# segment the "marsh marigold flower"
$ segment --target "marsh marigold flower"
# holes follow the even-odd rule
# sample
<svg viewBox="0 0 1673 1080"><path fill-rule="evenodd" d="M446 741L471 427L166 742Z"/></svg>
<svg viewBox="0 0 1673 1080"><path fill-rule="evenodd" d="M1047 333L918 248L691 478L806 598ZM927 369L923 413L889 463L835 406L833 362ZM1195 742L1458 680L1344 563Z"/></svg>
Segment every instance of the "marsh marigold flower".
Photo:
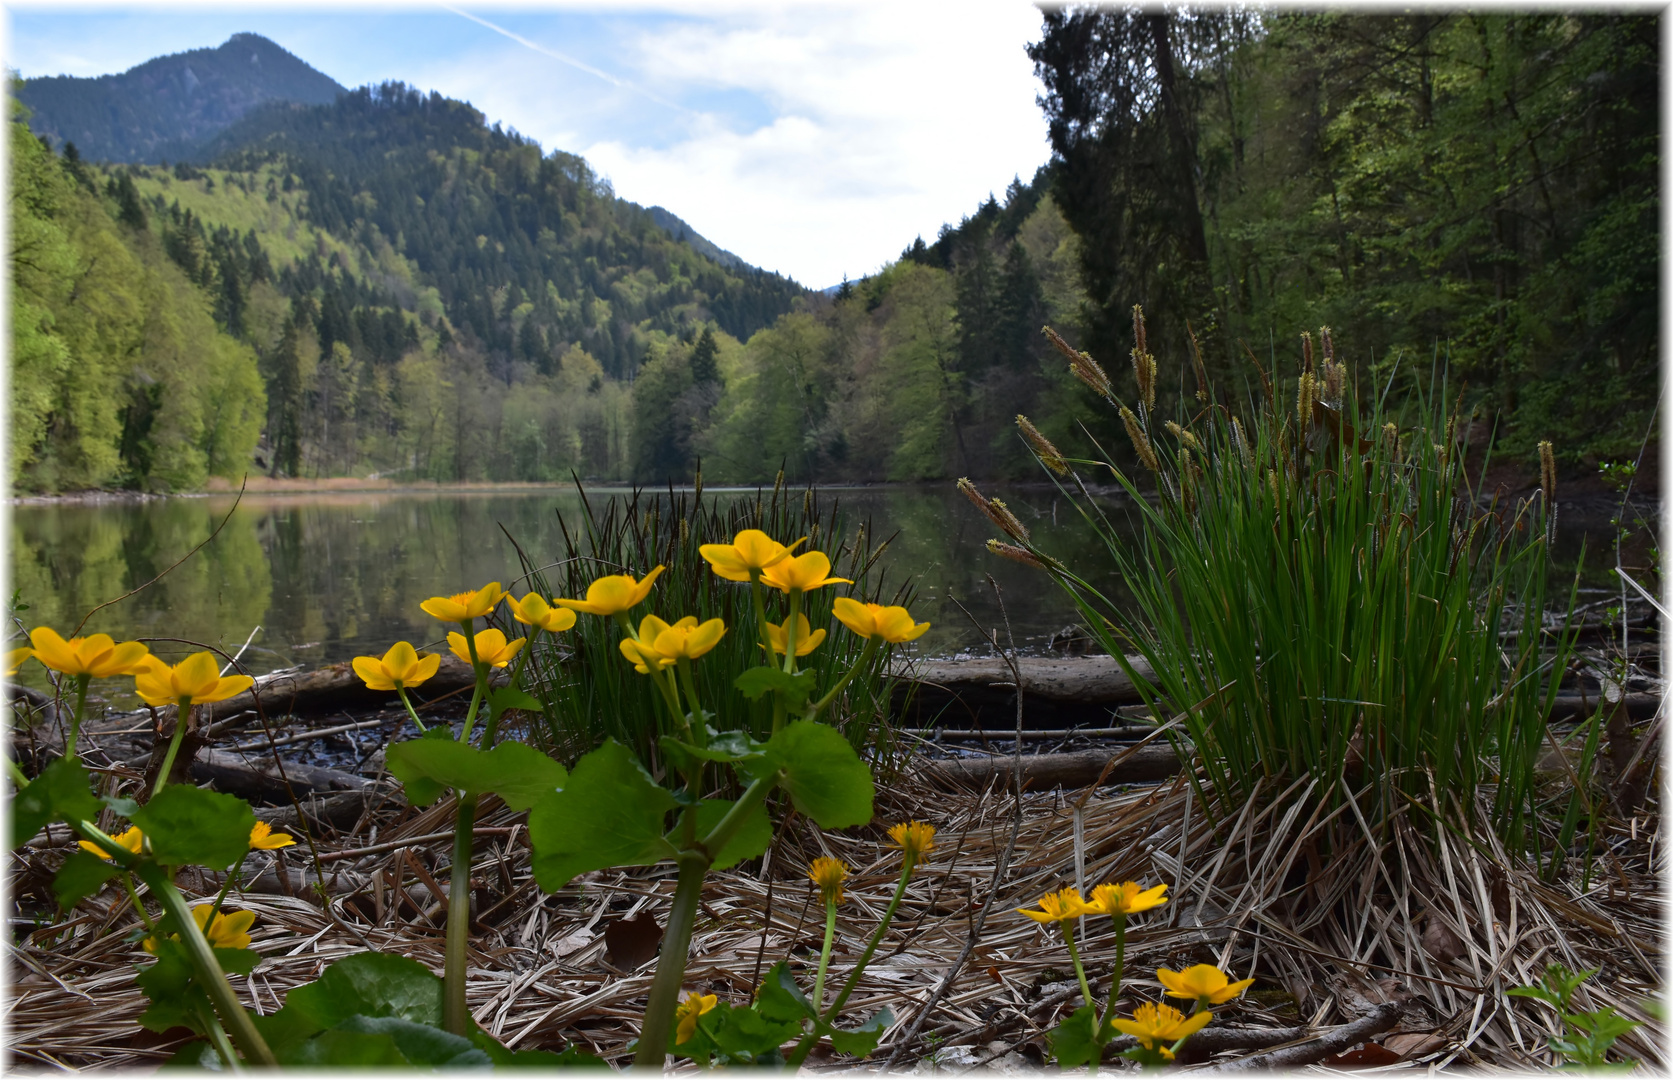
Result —
<svg viewBox="0 0 1673 1080"><path fill-rule="evenodd" d="M844 899L843 885L848 875L848 867L840 860L827 857L820 857L813 860L808 873L809 879L819 886L823 902L828 905L841 904Z"/></svg>
<svg viewBox="0 0 1673 1080"><path fill-rule="evenodd" d="M847 597L838 597L833 602L833 615L858 636L879 638L886 642L898 644L915 640L929 628L929 623L914 623L906 608L899 606L884 606L873 603L863 603Z"/></svg>
<svg viewBox="0 0 1673 1080"><path fill-rule="evenodd" d="M698 1018L715 1008L717 1004L717 996L690 993L680 1003L675 1010L676 1028L676 1044L682 1044L691 1040L695 1034Z"/></svg>
<svg viewBox="0 0 1673 1080"><path fill-rule="evenodd" d="M653 663L658 669L670 666L680 659L693 660L699 658L714 648L726 633L725 621L716 617L700 624L696 616L687 616L670 625L652 614L641 620L637 640L623 639L619 644L621 652L643 673L647 673Z"/></svg>
<svg viewBox="0 0 1673 1080"><path fill-rule="evenodd" d="M1095 909L1085 902L1077 889L1070 887L1055 893L1047 893L1040 898L1040 910L1015 909L1020 913L1040 923L1055 922L1059 923L1071 921L1086 914L1095 913Z"/></svg>
<svg viewBox="0 0 1673 1080"><path fill-rule="evenodd" d="M737 533L732 544L708 544L700 546L699 551L717 575L726 580L745 582L751 580L751 571L762 571L790 557L795 548L806 541L805 537L787 546L777 543L761 530L749 529Z"/></svg>
<svg viewBox="0 0 1673 1080"><path fill-rule="evenodd" d="M1212 965L1198 964L1177 972L1164 968L1157 969L1157 979L1166 989L1169 997L1198 1001L1205 1007L1219 1005L1237 997L1254 982L1253 978L1232 982L1224 972Z"/></svg>
<svg viewBox="0 0 1673 1080"><path fill-rule="evenodd" d="M250 841L250 847L254 850L274 850L295 845L294 839L289 835L282 833L273 833L270 824L264 821L257 821L251 832Z"/></svg>
<svg viewBox="0 0 1673 1080"><path fill-rule="evenodd" d="M611 575L600 578L589 584L585 600L558 598L555 602L562 607L585 613L609 616L628 611L646 598L655 580L665 568L659 564L641 580L637 580L630 574Z"/></svg>
<svg viewBox="0 0 1673 1080"><path fill-rule="evenodd" d="M1136 882L1129 881L1118 884L1104 884L1094 887L1088 913L1098 913L1112 916L1136 914L1168 902L1165 895L1168 885L1162 884L1144 891Z"/></svg>
<svg viewBox="0 0 1673 1080"><path fill-rule="evenodd" d="M788 593L794 591L808 592L834 583L851 583L851 579L830 576L831 565L828 557L823 552L811 551L802 555L790 557L777 562L762 571L761 579L765 583Z"/></svg>
<svg viewBox="0 0 1673 1080"><path fill-rule="evenodd" d="M1134 1036L1146 1049L1161 1049L1171 1057L1171 1045L1201 1029L1212 1019L1212 1013L1204 1009L1188 1017L1172 1006L1144 1003L1137 1006L1132 1020L1117 1018L1110 1022L1118 1031Z"/></svg>
<svg viewBox="0 0 1673 1080"><path fill-rule="evenodd" d="M439 655L429 654L420 656L409 642L401 641L390 647L381 659L373 656L357 656L352 662L353 670L370 689L377 691L391 691L416 687L436 674L441 660Z"/></svg>
<svg viewBox="0 0 1673 1080"><path fill-rule="evenodd" d="M27 646L7 651L4 657L4 673L7 678L16 675L24 662L35 655L33 650Z"/></svg>
<svg viewBox="0 0 1673 1080"><path fill-rule="evenodd" d="M487 615L507 595L498 582L491 582L475 592L464 592L445 597L438 596L427 599L420 604L423 611L444 622L458 623Z"/></svg>
<svg viewBox="0 0 1673 1080"><path fill-rule="evenodd" d="M139 642L115 643L109 635L99 634L65 640L49 627L40 627L31 632L32 653L45 666L66 675L99 678L136 674L141 669L149 653L146 646ZM8 667L15 672L11 660L15 653L8 653Z"/></svg>
<svg viewBox="0 0 1673 1080"><path fill-rule="evenodd" d="M575 612L567 608L549 606L545 599L536 593L531 593L519 600L510 600L510 606L514 617L517 621L550 632L561 632L573 627L577 618Z"/></svg>
<svg viewBox="0 0 1673 1080"><path fill-rule="evenodd" d="M135 674L136 692L141 699L153 706L214 703L231 697L253 686L253 678L242 675L221 677L215 656L208 652L199 652L172 666L153 656L145 657L146 666Z"/></svg>
<svg viewBox="0 0 1673 1080"><path fill-rule="evenodd" d="M796 623L796 655L800 657L805 656L819 646L828 635L825 629L812 630L806 615L798 613ZM785 652L787 641L787 631L784 624L766 623L766 633L774 653L781 655Z"/></svg>
<svg viewBox="0 0 1673 1080"><path fill-rule="evenodd" d="M474 634L474 643L478 660L492 667L505 668L526 643L527 638L519 638L508 642L502 632L496 628L489 628ZM458 632L450 632L447 639L452 652L468 664L472 662L469 647L464 635Z"/></svg>
<svg viewBox="0 0 1673 1080"><path fill-rule="evenodd" d="M132 826L121 834L111 837L122 847L135 854L143 853L144 835L138 826ZM78 842L80 847L102 858L109 858L103 847L92 841L82 840Z"/></svg>
<svg viewBox="0 0 1673 1080"><path fill-rule="evenodd" d="M233 949L245 949L251 944L251 937L247 932L255 920L255 913L247 910L228 913L215 913L213 904L201 904L193 908L194 920L212 948ZM155 938L148 938L143 943L145 951L156 953ZM170 935L173 939L178 940L178 935Z"/></svg>
<svg viewBox="0 0 1673 1080"><path fill-rule="evenodd" d="M893 845L901 849L907 859L916 862L926 854L934 849L934 838L936 830L932 825L917 820L893 825L888 831L888 835Z"/></svg>

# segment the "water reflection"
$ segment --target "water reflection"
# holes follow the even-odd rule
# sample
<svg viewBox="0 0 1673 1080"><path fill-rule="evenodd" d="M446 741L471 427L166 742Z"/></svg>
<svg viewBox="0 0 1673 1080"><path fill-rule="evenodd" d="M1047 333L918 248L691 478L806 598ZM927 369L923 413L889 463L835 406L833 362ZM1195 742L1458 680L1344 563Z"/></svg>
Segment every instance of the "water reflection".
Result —
<svg viewBox="0 0 1673 1080"><path fill-rule="evenodd" d="M90 609L154 579L209 535L232 512L216 538L154 585L95 614L86 630L126 638L176 638L208 643L235 653L259 624L261 628L244 656L252 672L332 662L385 649L394 639L439 643L444 630L417 607L428 596L517 576L519 564L507 532L534 558L555 558L560 547L558 515L576 522L581 502L573 490L339 493L271 496L222 497L174 498L132 503L18 505L10 508L11 585L28 609L20 615L26 626L49 625L67 634ZM844 510L849 535L868 519L872 537L896 536L883 558L887 591L908 578L918 591L913 614L934 624L917 647L928 654L946 654L977 645L983 636L953 601L961 601L983 627L1003 628L1002 612L985 575L997 582L1017 645L1037 645L1075 618L1073 607L1040 572L988 555L983 546L995 529L949 485L828 490ZM1082 528L1068 528L1073 510L1051 489L998 490L1052 553L1079 567L1094 565L1094 546ZM159 640L156 652L174 658L191 647ZM44 672L29 664L23 681L45 687ZM713 492L717 499L755 498L754 490ZM590 490L594 503L623 493ZM112 704L132 704L132 699L113 693Z"/></svg>

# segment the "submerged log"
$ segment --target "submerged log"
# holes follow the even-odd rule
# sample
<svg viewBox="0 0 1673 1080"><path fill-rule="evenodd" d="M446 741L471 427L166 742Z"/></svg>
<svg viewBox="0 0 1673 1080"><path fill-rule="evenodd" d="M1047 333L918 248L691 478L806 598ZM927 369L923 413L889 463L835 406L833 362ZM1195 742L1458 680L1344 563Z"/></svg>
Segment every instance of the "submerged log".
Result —
<svg viewBox="0 0 1673 1080"><path fill-rule="evenodd" d="M1179 771L1178 755L1172 746L1154 744L1136 748L1119 747L1070 753L1027 755L1021 757L1023 783L1030 790L1037 791L1056 787L1079 788L1097 783L1101 774L1107 784L1154 782L1168 778ZM1010 755L981 759L951 759L926 762L923 767L923 777L943 789L1007 787L1011 784L1015 761ZM1116 758L1117 762L1105 775L1105 767Z"/></svg>

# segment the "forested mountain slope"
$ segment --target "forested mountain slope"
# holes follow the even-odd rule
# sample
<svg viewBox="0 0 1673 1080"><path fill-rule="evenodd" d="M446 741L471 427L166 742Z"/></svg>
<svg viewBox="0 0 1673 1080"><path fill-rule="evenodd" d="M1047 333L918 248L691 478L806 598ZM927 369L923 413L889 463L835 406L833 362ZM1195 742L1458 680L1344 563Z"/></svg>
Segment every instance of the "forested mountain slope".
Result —
<svg viewBox="0 0 1673 1080"><path fill-rule="evenodd" d="M257 34L239 33L217 48L198 49L150 60L123 73L89 78L62 76L25 78L14 86L15 96L31 110L30 129L58 144L73 142L81 156L94 161L149 162L178 159L191 153L197 144L224 129L257 105L274 100L313 104L330 103L345 89L271 41Z"/></svg>

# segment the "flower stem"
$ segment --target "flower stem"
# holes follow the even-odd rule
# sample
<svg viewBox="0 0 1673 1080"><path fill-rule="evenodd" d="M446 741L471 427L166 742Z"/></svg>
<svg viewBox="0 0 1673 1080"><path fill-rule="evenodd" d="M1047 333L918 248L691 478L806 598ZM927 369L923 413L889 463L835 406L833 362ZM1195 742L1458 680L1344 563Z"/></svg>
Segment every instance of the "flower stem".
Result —
<svg viewBox="0 0 1673 1080"><path fill-rule="evenodd" d="M468 619L460 622L475 676L475 687L458 740L462 744L468 744L470 734L481 701L486 691L487 673L478 656L472 631L473 620Z"/></svg>
<svg viewBox="0 0 1673 1080"><path fill-rule="evenodd" d="M886 932L899 905L915 868L913 860L909 857L904 864L899 882L881 921L869 940L856 965L830 1007L822 1012L820 1018L824 1023L833 1023L841 1015L841 1011ZM787 1069L795 1069L800 1065L820 1037L816 1026L815 1031L805 1034L787 1060Z"/></svg>
<svg viewBox="0 0 1673 1080"><path fill-rule="evenodd" d="M661 1071L665 1062L672 1020L687 961L691 935L703 883L710 862L697 852L685 852L680 855L678 882L664 937L659 961L650 992L634 1062L636 1067Z"/></svg>
<svg viewBox="0 0 1673 1080"><path fill-rule="evenodd" d="M827 901L827 914L825 931L816 978L813 999L815 1012L822 1012L824 1005L824 986L834 938L837 913L835 901Z"/></svg>
<svg viewBox="0 0 1673 1080"><path fill-rule="evenodd" d="M409 715L421 733L428 730L417 714L406 694L405 688L397 683L396 690L398 696L406 708Z"/></svg>
<svg viewBox="0 0 1673 1080"><path fill-rule="evenodd" d="M213 950L195 920L188 904L160 865L150 860L142 860L134 869L178 927L180 938L192 962L197 980L209 997L215 1011L234 1043L249 1063L276 1067L276 1059L240 1002L215 958ZM78 825L106 850L120 847L86 821ZM138 858L122 849L130 863Z"/></svg>
<svg viewBox="0 0 1673 1080"><path fill-rule="evenodd" d="M861 655L854 664L831 689L828 693L810 708L807 713L807 719L818 720L835 700L841 692L860 670L868 667L877 648L880 638L868 637Z"/></svg>
<svg viewBox="0 0 1673 1080"><path fill-rule="evenodd" d="M1110 991L1105 1011L1098 1027L1098 1035L1102 1036L1114 1014L1121 990L1124 968L1124 955L1126 916L1125 912L1117 912L1112 916L1116 939L1116 951ZM1102 1046L1103 1042L1099 1041L1098 1045Z"/></svg>
<svg viewBox="0 0 1673 1080"><path fill-rule="evenodd" d="M199 1023L203 1025L206 1034L211 1044L227 1068L233 1072L241 1072L236 1052L223 1028L217 1021L212 1011L204 1007L200 1000L197 1007Z"/></svg>
<svg viewBox="0 0 1673 1080"><path fill-rule="evenodd" d="M1060 923L1071 958L1074 966L1085 1003L1089 1006L1096 1008L1074 938L1073 932L1068 921Z"/></svg>
<svg viewBox="0 0 1673 1080"><path fill-rule="evenodd" d="M784 624L786 636L785 659L783 669L786 673L794 674L796 670L797 633L803 595L801 589L791 589L790 594L789 613Z"/></svg>
<svg viewBox="0 0 1673 1080"><path fill-rule="evenodd" d="M73 760L79 760L79 733L84 711L90 676L85 674L76 677L75 684L76 700L70 723L70 729L66 751L66 756Z"/></svg>
<svg viewBox="0 0 1673 1080"><path fill-rule="evenodd" d="M449 1033L467 1035L470 1019L466 999L466 982L470 912L470 868L474 823L477 806L477 796L460 797L458 801L447 913L444 978L444 1026Z"/></svg>
<svg viewBox="0 0 1673 1080"><path fill-rule="evenodd" d="M191 701L190 697L182 697L177 705L176 726L153 790L153 798L166 786L175 761L190 717Z"/></svg>

